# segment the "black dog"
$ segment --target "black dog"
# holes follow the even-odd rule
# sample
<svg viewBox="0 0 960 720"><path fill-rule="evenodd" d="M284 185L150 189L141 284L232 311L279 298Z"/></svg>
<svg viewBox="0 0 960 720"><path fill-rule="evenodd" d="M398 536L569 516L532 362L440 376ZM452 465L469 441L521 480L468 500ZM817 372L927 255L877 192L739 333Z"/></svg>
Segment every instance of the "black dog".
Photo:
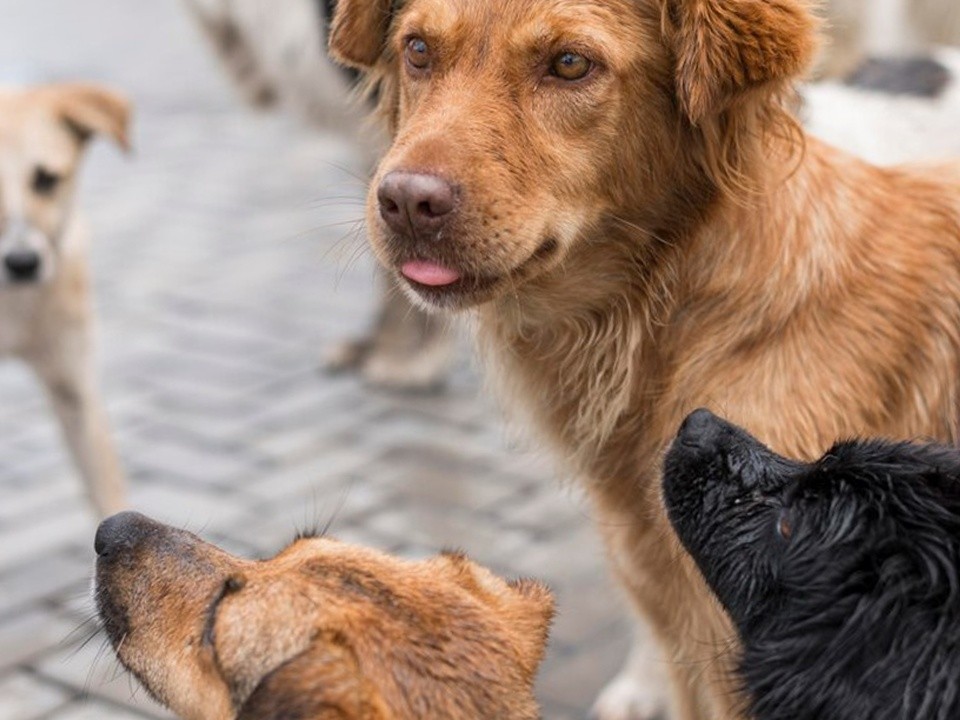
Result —
<svg viewBox="0 0 960 720"><path fill-rule="evenodd" d="M818 461L807 465L778 456L744 431L701 409L687 418L665 460L664 496L671 522L739 631L743 648L741 663L742 685L752 715L760 720L943 720L960 718L960 452L938 446L875 441L839 443Z"/></svg>

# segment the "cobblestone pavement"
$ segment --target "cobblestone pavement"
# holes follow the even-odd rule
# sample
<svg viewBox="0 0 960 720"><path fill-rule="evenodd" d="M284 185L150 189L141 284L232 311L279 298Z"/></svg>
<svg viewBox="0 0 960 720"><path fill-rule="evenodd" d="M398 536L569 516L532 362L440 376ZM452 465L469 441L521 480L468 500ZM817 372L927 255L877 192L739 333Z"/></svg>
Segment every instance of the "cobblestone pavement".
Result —
<svg viewBox="0 0 960 720"><path fill-rule="evenodd" d="M336 514L336 535L416 557L455 545L503 573L544 577L558 592L561 610L539 686L545 718L581 718L590 701L625 653L627 629L619 598L607 579L586 504L555 477L546 462L511 445L467 358L444 395L409 398L370 391L354 379L324 377L316 368L324 344L362 330L374 302L371 265L356 229L362 189L349 171L352 153L335 138L318 136L282 118L251 115L234 101L174 0L0 0L0 82L73 78L107 80L130 92L138 105L136 152L126 159L104 144L95 147L86 165L81 204L93 226L93 262L101 327L101 376L137 508L251 556L270 554L291 539L296 529ZM4 361L0 376L0 720L89 720L166 717L112 662L96 640L82 647L78 627L90 614L89 589L94 523L41 392L24 367Z"/></svg>

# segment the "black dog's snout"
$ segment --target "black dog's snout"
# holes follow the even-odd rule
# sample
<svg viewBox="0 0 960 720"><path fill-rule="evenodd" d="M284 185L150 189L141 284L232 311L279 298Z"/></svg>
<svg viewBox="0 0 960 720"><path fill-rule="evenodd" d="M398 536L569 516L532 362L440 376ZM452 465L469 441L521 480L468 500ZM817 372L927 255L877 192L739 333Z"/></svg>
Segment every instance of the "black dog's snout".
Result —
<svg viewBox="0 0 960 720"><path fill-rule="evenodd" d="M97 555L102 558L114 555L123 550L133 548L156 524L145 516L137 512L125 511L109 517L101 523L96 533L94 544L94 548Z"/></svg>
<svg viewBox="0 0 960 720"><path fill-rule="evenodd" d="M690 413L682 423L678 432L677 438L682 445L692 448L707 449L714 447L721 437L724 423L721 419L708 410L701 408Z"/></svg>
<svg viewBox="0 0 960 720"><path fill-rule="evenodd" d="M34 279L37 275L40 267L41 261L39 254L31 250L15 250L4 256L4 264L13 280L18 280L25 281Z"/></svg>

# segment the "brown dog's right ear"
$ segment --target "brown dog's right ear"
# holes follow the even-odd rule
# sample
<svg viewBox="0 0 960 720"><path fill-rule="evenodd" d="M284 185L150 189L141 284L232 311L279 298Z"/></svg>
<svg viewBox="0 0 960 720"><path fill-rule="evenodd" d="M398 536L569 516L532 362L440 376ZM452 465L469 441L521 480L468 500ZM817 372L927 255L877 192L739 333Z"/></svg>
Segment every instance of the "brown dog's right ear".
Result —
<svg viewBox="0 0 960 720"><path fill-rule="evenodd" d="M361 69L371 69L380 57L384 47L391 19L393 0L337 0L331 25L329 45L331 55L340 62Z"/></svg>
<svg viewBox="0 0 960 720"><path fill-rule="evenodd" d="M308 649L286 662L262 679L238 712L236 720L345 720L355 718L385 718L374 690L366 685L352 652L339 637L320 634Z"/></svg>
<svg viewBox="0 0 960 720"><path fill-rule="evenodd" d="M812 61L817 45L816 38L817 22L808 0L667 0L675 32L674 42L677 66L677 93L683 109L695 126L708 117L718 115L735 103L737 98L752 89L797 78Z"/></svg>

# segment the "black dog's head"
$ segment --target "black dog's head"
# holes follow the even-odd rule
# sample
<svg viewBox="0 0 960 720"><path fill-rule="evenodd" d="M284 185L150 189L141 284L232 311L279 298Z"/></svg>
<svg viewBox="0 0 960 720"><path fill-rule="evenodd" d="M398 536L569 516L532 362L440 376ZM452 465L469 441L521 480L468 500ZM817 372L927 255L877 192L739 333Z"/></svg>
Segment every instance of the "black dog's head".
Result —
<svg viewBox="0 0 960 720"><path fill-rule="evenodd" d="M686 419L666 458L664 494L671 522L738 629L743 644L742 679L755 716L763 720L922 718L960 718L960 453L939 446L873 441L839 443L815 463L805 464L778 456L743 430L701 409Z"/></svg>

